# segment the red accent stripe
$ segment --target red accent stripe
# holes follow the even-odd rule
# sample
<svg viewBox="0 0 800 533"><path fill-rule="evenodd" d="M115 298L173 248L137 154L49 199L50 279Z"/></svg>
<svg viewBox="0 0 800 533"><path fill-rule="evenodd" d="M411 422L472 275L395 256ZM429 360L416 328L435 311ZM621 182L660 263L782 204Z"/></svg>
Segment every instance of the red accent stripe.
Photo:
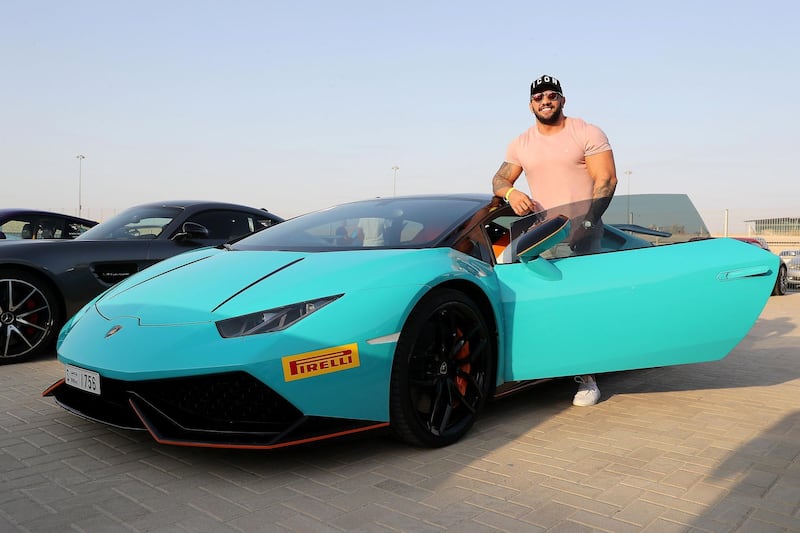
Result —
<svg viewBox="0 0 800 533"><path fill-rule="evenodd" d="M65 378L61 378L56 382L42 392L42 396L44 397L52 395L52 393L55 389L59 387L65 383Z"/></svg>
<svg viewBox="0 0 800 533"><path fill-rule="evenodd" d="M298 445L372 430L388 427L389 422L379 423L361 428L349 430L293 441L271 445L224 444L220 444L194 441L183 441L164 439L157 435L151 427L143 413L142 414L130 398L129 403L153 439L160 444L190 447L235 449L269 450Z"/></svg>

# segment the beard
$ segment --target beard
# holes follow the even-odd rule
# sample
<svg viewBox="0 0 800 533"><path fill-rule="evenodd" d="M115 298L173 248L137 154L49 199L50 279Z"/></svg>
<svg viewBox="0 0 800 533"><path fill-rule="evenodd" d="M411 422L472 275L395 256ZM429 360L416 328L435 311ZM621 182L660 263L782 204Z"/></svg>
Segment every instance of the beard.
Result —
<svg viewBox="0 0 800 533"><path fill-rule="evenodd" d="M553 113L550 117L543 117L538 111L534 109L533 112L537 120L543 124L548 125L553 125L558 123L562 119L563 115L563 109L560 104L559 104Z"/></svg>

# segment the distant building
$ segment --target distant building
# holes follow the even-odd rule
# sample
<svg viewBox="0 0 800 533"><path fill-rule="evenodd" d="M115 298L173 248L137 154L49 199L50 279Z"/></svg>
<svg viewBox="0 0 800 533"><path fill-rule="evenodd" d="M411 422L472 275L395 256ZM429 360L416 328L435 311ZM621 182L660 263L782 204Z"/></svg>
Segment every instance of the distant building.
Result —
<svg viewBox="0 0 800 533"><path fill-rule="evenodd" d="M782 217L778 218L771 218L744 220L748 227L748 233L766 235L790 235L795 236L800 234L800 218L794 217Z"/></svg>

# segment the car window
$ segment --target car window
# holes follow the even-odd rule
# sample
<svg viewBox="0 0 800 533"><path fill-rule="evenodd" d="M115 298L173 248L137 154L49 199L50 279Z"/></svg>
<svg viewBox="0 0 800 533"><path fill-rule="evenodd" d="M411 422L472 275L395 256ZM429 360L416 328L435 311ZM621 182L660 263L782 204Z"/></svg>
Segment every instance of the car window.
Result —
<svg viewBox="0 0 800 533"><path fill-rule="evenodd" d="M36 229L36 239L58 239L62 238L64 227L64 218L43 216L38 219L38 226Z"/></svg>
<svg viewBox="0 0 800 533"><path fill-rule="evenodd" d="M66 222L62 235L56 238L62 238L73 239L79 236L89 230L92 226L76 222Z"/></svg>
<svg viewBox="0 0 800 533"><path fill-rule="evenodd" d="M15 217L6 221L0 225L0 231L5 235L7 240L11 240L32 239L34 235L34 225L31 217Z"/></svg>
<svg viewBox="0 0 800 533"><path fill-rule="evenodd" d="M72 239L91 228L90 226L76 222L70 222L66 219L61 217L43 216L38 219L38 226L36 230L36 239Z"/></svg>
<svg viewBox="0 0 800 533"><path fill-rule="evenodd" d="M608 209L602 218L605 225L598 249L592 253L605 253L645 247L684 243L692 240L705 239L711 237L704 222L687 195L637 195L630 197L614 197ZM576 225L583 222L591 201L584 201L548 209L536 214L519 217L508 210L500 210L485 225L486 232L493 247L498 263L507 263L520 261L514 252L514 241L522 233L548 219L560 214L568 217L572 223L572 228L568 236L560 243L543 253L542 258L559 259L578 255L573 249L572 241L576 238ZM512 243L509 247L509 237Z"/></svg>
<svg viewBox="0 0 800 533"><path fill-rule="evenodd" d="M639 227L669 233L669 237L655 235L637 234L640 238L645 239L656 245L678 243L709 238L710 234L704 221L688 196L684 194L641 194L637 195L615 195L608 209L603 216L604 223L619 227Z"/></svg>
<svg viewBox="0 0 800 533"><path fill-rule="evenodd" d="M122 240L155 239L161 234L166 226L176 217L180 215L182 209L175 207L165 207L159 206L153 207L141 206L126 210L112 218L95 226L79 236L79 240Z"/></svg>
<svg viewBox="0 0 800 533"><path fill-rule="evenodd" d="M64 217L32 213L28 215L18 215L0 224L0 232L9 240L32 239L71 239L88 230L91 226L75 222L68 222Z"/></svg>
<svg viewBox="0 0 800 533"><path fill-rule="evenodd" d="M124 238L149 239L155 239L161 234L164 228L172 219L167 217L157 216L147 217L129 223L120 228L120 236Z"/></svg>
<svg viewBox="0 0 800 533"><path fill-rule="evenodd" d="M268 217L258 218L249 213L233 210L221 210L217 209L200 212L188 218L187 221L196 223L201 225L208 229L210 239L221 240L227 241L236 239L269 226L274 222Z"/></svg>

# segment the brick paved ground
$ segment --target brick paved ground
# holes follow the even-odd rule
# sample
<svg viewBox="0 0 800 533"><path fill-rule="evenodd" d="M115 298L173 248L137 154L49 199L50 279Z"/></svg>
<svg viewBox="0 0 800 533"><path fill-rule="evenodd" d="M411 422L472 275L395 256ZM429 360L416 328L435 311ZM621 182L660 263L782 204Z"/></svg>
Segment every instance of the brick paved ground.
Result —
<svg viewBox="0 0 800 533"><path fill-rule="evenodd" d="M412 449L377 435L273 453L189 449L155 445L146 435L107 428L68 414L39 393L61 375L61 366L51 357L29 363L0 367L0 531L209 531L442 531L641 531L690 531L739 532L800 531L800 292L771 299L754 330L727 359L715 363L601 375L602 403L592 408L571 407L572 382L554 381L492 405L466 439L444 450Z"/></svg>

